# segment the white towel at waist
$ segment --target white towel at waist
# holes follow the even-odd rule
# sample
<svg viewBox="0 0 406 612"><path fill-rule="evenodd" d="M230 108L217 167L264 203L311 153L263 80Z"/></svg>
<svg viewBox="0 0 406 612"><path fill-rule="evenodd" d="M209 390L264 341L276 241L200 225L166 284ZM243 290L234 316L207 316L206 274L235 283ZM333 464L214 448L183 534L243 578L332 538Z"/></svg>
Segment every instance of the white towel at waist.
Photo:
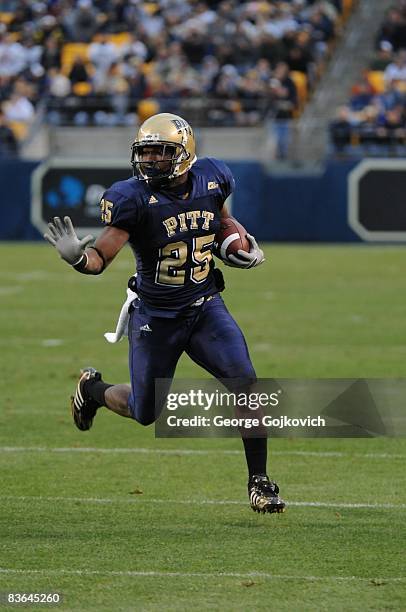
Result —
<svg viewBox="0 0 406 612"><path fill-rule="evenodd" d="M103 335L109 343L116 343L120 341L123 336L128 336L128 329L129 315L128 310L133 300L137 298L137 293L128 288L127 289L127 298L122 306L118 319L115 332L107 332Z"/></svg>

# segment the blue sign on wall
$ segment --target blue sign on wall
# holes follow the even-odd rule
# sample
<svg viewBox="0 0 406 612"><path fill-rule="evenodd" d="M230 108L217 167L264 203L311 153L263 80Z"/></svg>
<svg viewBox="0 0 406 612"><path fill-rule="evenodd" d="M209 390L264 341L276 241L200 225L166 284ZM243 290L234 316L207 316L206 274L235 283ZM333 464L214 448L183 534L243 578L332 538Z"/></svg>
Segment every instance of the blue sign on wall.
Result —
<svg viewBox="0 0 406 612"><path fill-rule="evenodd" d="M105 190L116 181L123 180L130 177L132 173L129 163L118 161L94 161L87 159L78 159L70 160L54 158L38 166L32 175L31 221L41 234L46 231L48 221L55 216L63 217L70 216L79 235L91 232L97 235L103 228L100 219L100 200Z"/></svg>

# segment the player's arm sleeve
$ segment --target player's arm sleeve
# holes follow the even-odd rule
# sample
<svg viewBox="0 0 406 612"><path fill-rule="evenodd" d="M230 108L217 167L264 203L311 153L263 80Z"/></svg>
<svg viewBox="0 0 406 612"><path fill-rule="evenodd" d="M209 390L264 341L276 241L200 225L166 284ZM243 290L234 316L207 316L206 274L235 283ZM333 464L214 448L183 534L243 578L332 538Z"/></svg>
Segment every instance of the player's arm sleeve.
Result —
<svg viewBox="0 0 406 612"><path fill-rule="evenodd" d="M141 212L140 205L136 198L129 198L114 189L109 189L104 193L100 203L101 211L101 219L104 225L114 227L125 230L130 234L134 233L140 221Z"/></svg>
<svg viewBox="0 0 406 612"><path fill-rule="evenodd" d="M233 175L230 169L223 161L211 159L210 161L214 166L216 170L216 182L218 183L220 191L219 205L220 211L223 207L224 203L230 195L234 192L235 188L235 180Z"/></svg>
<svg viewBox="0 0 406 612"><path fill-rule="evenodd" d="M222 192L223 200L223 204L227 198L234 192L235 188L235 181L234 177L229 168L225 163L222 163L223 168L222 169L222 179L220 183L220 187Z"/></svg>

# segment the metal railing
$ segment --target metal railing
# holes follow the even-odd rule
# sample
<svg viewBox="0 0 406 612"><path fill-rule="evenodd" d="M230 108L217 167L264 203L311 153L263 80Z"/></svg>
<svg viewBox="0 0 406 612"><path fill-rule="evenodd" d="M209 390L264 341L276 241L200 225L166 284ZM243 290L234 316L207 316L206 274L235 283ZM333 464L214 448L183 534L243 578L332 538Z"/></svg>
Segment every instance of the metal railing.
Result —
<svg viewBox="0 0 406 612"><path fill-rule="evenodd" d="M129 120L129 115L142 114L150 109L156 112L172 112L183 116L192 123L200 127L223 126L251 126L261 124L267 116L278 112L278 104L268 98L253 99L249 98L229 98L175 97L155 98L148 100L142 100L123 95L102 95L82 96L69 95L63 98L49 97L46 102L47 110L47 120L50 124L63 125L125 125Z"/></svg>
<svg viewBox="0 0 406 612"><path fill-rule="evenodd" d="M386 133L365 124L342 126L336 124L334 128L327 120L280 119L268 100L250 100L242 102L238 108L228 100L187 98L178 100L172 107L167 100L165 109L184 116L198 131L199 154L212 155L230 159L254 159L271 163L279 160L305 163L319 161L326 158L354 158L366 156L397 157L406 155L406 129L390 130ZM113 107L108 97L74 99L52 100L44 114L48 120L48 146L50 155L70 155L69 150L94 156L104 156L100 143L108 143L109 152L114 151L114 155L127 156L129 143L134 137L139 121L134 111L139 101L130 99L131 113L127 108ZM315 155L313 142L323 143ZM86 140L82 137L86 128Z"/></svg>

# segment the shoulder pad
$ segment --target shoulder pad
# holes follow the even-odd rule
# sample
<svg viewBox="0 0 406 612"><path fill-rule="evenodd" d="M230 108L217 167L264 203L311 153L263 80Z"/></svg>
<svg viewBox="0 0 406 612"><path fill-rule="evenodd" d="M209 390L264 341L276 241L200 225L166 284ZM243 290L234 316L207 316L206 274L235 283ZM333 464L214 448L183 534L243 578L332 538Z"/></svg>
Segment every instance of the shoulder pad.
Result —
<svg viewBox="0 0 406 612"><path fill-rule="evenodd" d="M144 201L145 188L136 178L115 182L111 187L104 192L101 202L102 218L103 223L121 228L131 232L140 220L141 209Z"/></svg>
<svg viewBox="0 0 406 612"><path fill-rule="evenodd" d="M118 181L112 184L106 191L113 192L126 199L141 199L146 192L146 187L144 183L133 177L126 180Z"/></svg>
<svg viewBox="0 0 406 612"><path fill-rule="evenodd" d="M208 171L211 170L215 177L215 179L219 184L224 200L234 191L235 187L235 181L232 173L230 169L224 161L213 158L205 158L206 166Z"/></svg>

